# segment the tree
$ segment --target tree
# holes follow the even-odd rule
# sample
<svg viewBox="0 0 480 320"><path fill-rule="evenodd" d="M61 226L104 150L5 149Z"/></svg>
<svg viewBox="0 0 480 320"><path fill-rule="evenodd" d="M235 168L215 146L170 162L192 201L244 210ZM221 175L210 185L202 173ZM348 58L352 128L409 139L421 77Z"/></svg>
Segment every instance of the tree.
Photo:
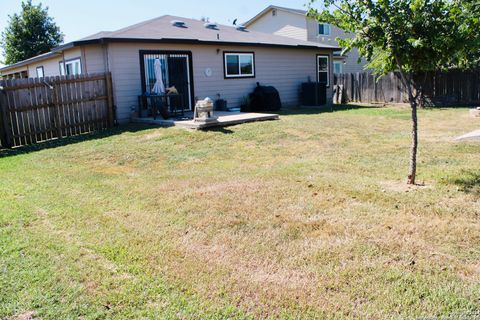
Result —
<svg viewBox="0 0 480 320"><path fill-rule="evenodd" d="M391 72L399 72L402 83L406 90L411 108L412 130L412 139L408 183L415 185L417 166L418 131L417 109L426 77L428 72L444 70L454 67L466 68L475 65L475 54L478 63L478 41L480 32L478 19L479 7L478 0L322 0L322 11L312 8L316 0L310 0L308 15L322 22L330 23L352 34L350 39L339 39L339 43L344 49L345 53L356 47L362 56L369 62L368 67L373 69L376 74L381 76Z"/></svg>
<svg viewBox="0 0 480 320"><path fill-rule="evenodd" d="M28 0L21 3L22 11L20 14L14 14L9 17L8 26L2 34L0 45L3 49L5 58L4 64L10 64L15 63L49 51L63 42L64 37L59 28L48 14L48 7L43 8L41 3L37 5L33 5L32 0Z"/></svg>

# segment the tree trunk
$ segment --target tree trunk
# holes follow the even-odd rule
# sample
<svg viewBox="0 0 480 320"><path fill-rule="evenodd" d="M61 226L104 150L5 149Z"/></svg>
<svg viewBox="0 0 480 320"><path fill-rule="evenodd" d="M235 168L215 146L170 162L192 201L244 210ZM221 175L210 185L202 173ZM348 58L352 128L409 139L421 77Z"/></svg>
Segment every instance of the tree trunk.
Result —
<svg viewBox="0 0 480 320"><path fill-rule="evenodd" d="M410 156L410 162L408 178L407 183L413 185L415 184L416 180L417 159L418 139L418 127L417 108L417 104L418 92L415 96L413 93L415 87L415 80L413 74L406 74L403 69L402 65L402 61L399 59L398 55L394 55L401 77L402 82L407 90L409 98L411 109L412 131L412 140Z"/></svg>
<svg viewBox="0 0 480 320"><path fill-rule="evenodd" d="M416 166L418 143L418 128L417 107L417 103L414 98L413 100L410 100L411 110L412 130L411 134L412 136L412 140L410 156L410 164L408 178L408 184L415 184L416 180Z"/></svg>

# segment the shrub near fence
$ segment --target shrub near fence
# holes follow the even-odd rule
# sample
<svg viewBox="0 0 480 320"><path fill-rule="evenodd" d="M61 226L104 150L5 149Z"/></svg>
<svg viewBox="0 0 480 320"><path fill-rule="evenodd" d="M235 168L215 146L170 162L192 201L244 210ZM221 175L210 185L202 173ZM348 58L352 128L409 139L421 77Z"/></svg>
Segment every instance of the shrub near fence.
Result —
<svg viewBox="0 0 480 320"><path fill-rule="evenodd" d="M343 91L343 99L349 102L374 103L408 103L408 95L402 84L398 73L391 73L385 76L379 78L369 72L361 73L348 73L335 75L335 87L338 91ZM456 70L444 73L439 72L427 74L424 87L424 101L426 105L437 106L460 105L472 105L480 103L480 76L479 72L464 72Z"/></svg>
<svg viewBox="0 0 480 320"><path fill-rule="evenodd" d="M24 79L4 80L0 81L0 86L4 89L0 90L0 138L2 146L7 148L31 144L58 138L82 134L104 129L113 126L113 104L111 74L98 74Z"/></svg>

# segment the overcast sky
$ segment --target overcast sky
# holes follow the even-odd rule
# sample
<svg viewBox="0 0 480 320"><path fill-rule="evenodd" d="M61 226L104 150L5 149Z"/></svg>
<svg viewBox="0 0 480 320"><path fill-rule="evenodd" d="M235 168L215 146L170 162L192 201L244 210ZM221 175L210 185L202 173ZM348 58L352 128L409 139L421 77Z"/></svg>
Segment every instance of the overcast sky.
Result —
<svg viewBox="0 0 480 320"><path fill-rule="evenodd" d="M273 2L266 0L242 0L238 1L222 0L144 0L32 0L36 4L40 2L49 7L49 13L55 20L65 35L65 41L69 42L100 31L112 31L142 21L166 14L198 19L202 17L209 17L210 21L225 24L231 24L234 19L238 18L241 22L246 21L271 4L300 9L304 9L308 0L277 0ZM0 0L0 30L4 30L7 24L8 15L21 11L20 0Z"/></svg>

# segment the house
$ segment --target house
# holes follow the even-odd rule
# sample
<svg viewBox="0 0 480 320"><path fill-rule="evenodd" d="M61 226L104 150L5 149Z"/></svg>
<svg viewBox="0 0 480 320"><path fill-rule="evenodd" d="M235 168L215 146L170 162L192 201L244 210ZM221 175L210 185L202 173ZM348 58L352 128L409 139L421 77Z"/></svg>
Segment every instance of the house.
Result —
<svg viewBox="0 0 480 320"><path fill-rule="evenodd" d="M352 36L339 28L326 23L319 23L315 20L306 16L308 11L281 7L272 5L265 9L248 21L243 24L251 30L265 32L300 40L336 46L338 45L337 38L345 38ZM358 63L359 52L355 49L343 56L338 51L334 56L334 73L350 73L361 72L364 70L365 62Z"/></svg>
<svg viewBox="0 0 480 320"><path fill-rule="evenodd" d="M50 52L0 69L0 73L5 77L19 76L36 77L105 72L111 72L117 122L128 122L132 111L139 103L139 95L151 93L156 81L154 65L160 60L162 77L165 86L175 86L183 99L183 108L188 111L193 109L196 97L203 98L207 97L216 98L218 94L228 102L229 106L239 106L244 98L255 88L257 82L278 88L283 104L290 105L299 105L299 90L301 83L318 80L327 84L327 101L331 101L333 93L332 87L333 79L331 62L335 51L341 50L336 45L309 41L251 30L241 27L218 25L197 20L166 15L111 32L101 32L56 48Z"/></svg>

